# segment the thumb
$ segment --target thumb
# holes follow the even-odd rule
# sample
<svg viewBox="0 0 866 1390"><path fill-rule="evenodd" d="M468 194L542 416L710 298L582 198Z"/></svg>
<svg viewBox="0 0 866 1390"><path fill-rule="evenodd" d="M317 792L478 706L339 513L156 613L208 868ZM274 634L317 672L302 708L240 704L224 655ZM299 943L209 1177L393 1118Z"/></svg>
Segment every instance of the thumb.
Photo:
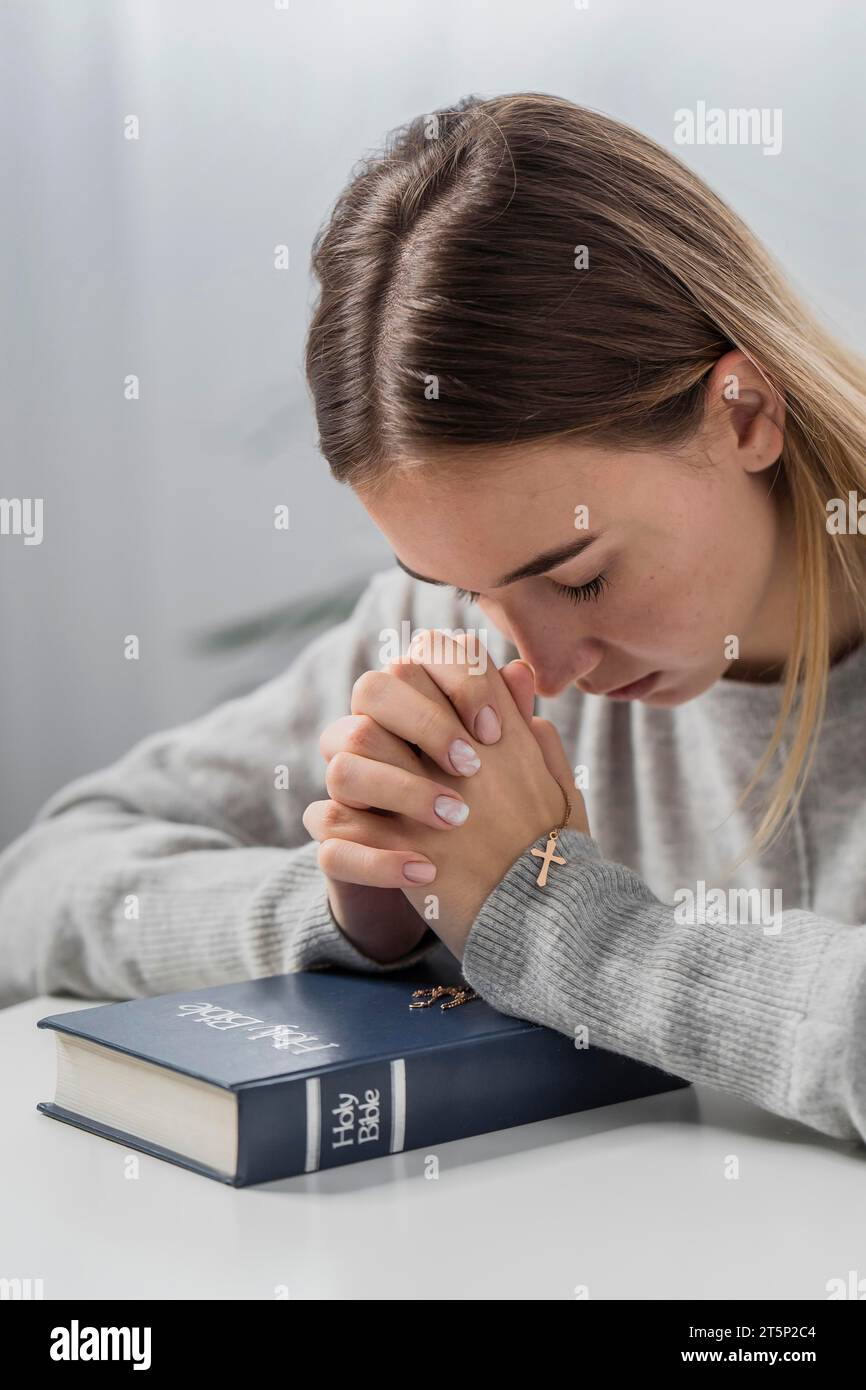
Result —
<svg viewBox="0 0 866 1390"><path fill-rule="evenodd" d="M574 784L574 775L569 763L557 728L551 721L537 717L532 717L530 728L540 748L549 772L555 777L569 797L572 809L571 816L568 823L569 827L590 834L585 804L582 794Z"/></svg>
<svg viewBox="0 0 866 1390"><path fill-rule="evenodd" d="M535 692L535 677L533 668L526 662L521 659L515 659L500 668L500 675L506 684L519 712L527 723L531 725L533 719Z"/></svg>

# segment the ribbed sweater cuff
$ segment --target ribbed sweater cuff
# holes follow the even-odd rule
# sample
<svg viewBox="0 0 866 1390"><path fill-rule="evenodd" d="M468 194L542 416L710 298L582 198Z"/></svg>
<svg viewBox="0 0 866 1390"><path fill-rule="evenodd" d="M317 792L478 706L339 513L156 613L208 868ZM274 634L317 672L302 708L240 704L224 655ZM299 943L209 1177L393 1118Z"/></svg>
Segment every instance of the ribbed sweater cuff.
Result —
<svg viewBox="0 0 866 1390"><path fill-rule="evenodd" d="M568 829L558 837L566 865L552 865L546 889L537 888L538 861L525 851L486 900L470 931L463 958L464 977L494 1007L574 1036L577 1028L586 1027L589 1043L641 1060L689 1080L715 1086L848 1138L853 1132L841 1106L818 1122L808 1101L832 1080L832 1049L841 1043L828 1034L830 1012L840 989L839 965L819 978L823 1026L800 1032L823 957L835 929L799 911L783 914L783 930L771 936L755 925L699 926L676 922L673 906L664 906L631 869L603 859L596 843L588 836ZM791 1086L794 1058L800 1066Z"/></svg>
<svg viewBox="0 0 866 1390"><path fill-rule="evenodd" d="M417 947L388 963L379 962L359 950L343 932L334 918L328 897L326 880L316 862L317 845L311 844L295 858L284 884L277 882L269 886L269 891L260 905L264 918L269 915L269 902L273 905L272 916L273 926L279 935L283 950L281 969L286 972L336 966L368 973L383 973L402 969L422 959L439 938L428 928Z"/></svg>

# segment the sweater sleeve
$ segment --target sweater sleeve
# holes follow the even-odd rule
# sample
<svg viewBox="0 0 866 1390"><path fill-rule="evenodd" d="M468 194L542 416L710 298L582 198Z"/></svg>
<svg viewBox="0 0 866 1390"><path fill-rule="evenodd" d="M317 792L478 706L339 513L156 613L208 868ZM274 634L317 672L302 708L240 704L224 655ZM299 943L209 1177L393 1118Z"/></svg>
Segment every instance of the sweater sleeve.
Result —
<svg viewBox="0 0 866 1390"><path fill-rule="evenodd" d="M382 629L413 620L416 590L408 577L394 570L374 576L348 619L309 644L285 673L245 697L227 702L198 720L145 739L111 766L81 778L50 798L31 827L0 855L0 1006L37 993L69 993L86 997L124 998L332 965L373 972L398 969L422 957L438 939L430 928L416 949L385 965L358 951L333 920L317 853L300 819L308 802L327 797L318 735L327 723L349 712L353 683L364 670L379 666Z"/></svg>
<svg viewBox="0 0 866 1390"><path fill-rule="evenodd" d="M767 924L697 925L681 921L675 907L662 904L633 870L604 859L594 839L569 829L558 840L567 864L552 867L546 889L536 888L538 861L523 853L486 900L470 931L463 957L463 976L495 1008L574 1036L576 1028L586 1027L589 1044L621 1053L696 1083L705 1083L838 1138L866 1141L866 927L834 923L801 910L787 910Z"/></svg>

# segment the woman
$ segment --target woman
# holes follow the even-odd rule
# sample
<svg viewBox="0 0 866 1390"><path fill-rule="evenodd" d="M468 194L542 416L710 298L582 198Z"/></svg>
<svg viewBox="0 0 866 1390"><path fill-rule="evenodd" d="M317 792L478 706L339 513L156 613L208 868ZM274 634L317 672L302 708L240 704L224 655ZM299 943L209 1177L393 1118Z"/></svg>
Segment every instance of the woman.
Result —
<svg viewBox="0 0 866 1390"><path fill-rule="evenodd" d="M413 962L439 937L462 962L465 979L496 1007L742 1096L838 1137L866 1137L866 760L863 747L866 606L859 501L866 491L864 366L820 330L742 223L689 170L637 132L562 100L526 94L463 104L412 123L355 174L314 251L321 294L310 332L307 363L324 453L335 476L352 486L394 549L398 567L375 577L348 622L312 644L284 677L182 729L148 739L118 763L56 795L0 864L7 989L123 996L331 964L383 971ZM383 654L406 619L426 639L394 659Z"/></svg>

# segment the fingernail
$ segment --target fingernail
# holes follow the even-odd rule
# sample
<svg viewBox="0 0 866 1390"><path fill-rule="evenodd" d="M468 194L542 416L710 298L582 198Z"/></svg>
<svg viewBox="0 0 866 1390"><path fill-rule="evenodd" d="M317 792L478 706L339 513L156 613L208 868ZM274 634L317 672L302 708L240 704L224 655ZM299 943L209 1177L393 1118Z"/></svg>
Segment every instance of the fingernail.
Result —
<svg viewBox="0 0 866 1390"><path fill-rule="evenodd" d="M475 750L465 741L461 739L453 740L449 748L449 758L456 771L462 775L471 776L480 769L481 763Z"/></svg>
<svg viewBox="0 0 866 1390"><path fill-rule="evenodd" d="M450 796L439 795L435 800L434 807L436 814L443 820L452 825L457 826L463 824L469 815L469 808L466 803Z"/></svg>
<svg viewBox="0 0 866 1390"><path fill-rule="evenodd" d="M403 865L403 875L409 882L425 883L430 882L435 878L437 870L433 864L420 861L410 861Z"/></svg>
<svg viewBox="0 0 866 1390"><path fill-rule="evenodd" d="M501 735L501 723L495 710L489 705L482 708L476 718L474 730L477 737L485 744L491 744L497 742Z"/></svg>

